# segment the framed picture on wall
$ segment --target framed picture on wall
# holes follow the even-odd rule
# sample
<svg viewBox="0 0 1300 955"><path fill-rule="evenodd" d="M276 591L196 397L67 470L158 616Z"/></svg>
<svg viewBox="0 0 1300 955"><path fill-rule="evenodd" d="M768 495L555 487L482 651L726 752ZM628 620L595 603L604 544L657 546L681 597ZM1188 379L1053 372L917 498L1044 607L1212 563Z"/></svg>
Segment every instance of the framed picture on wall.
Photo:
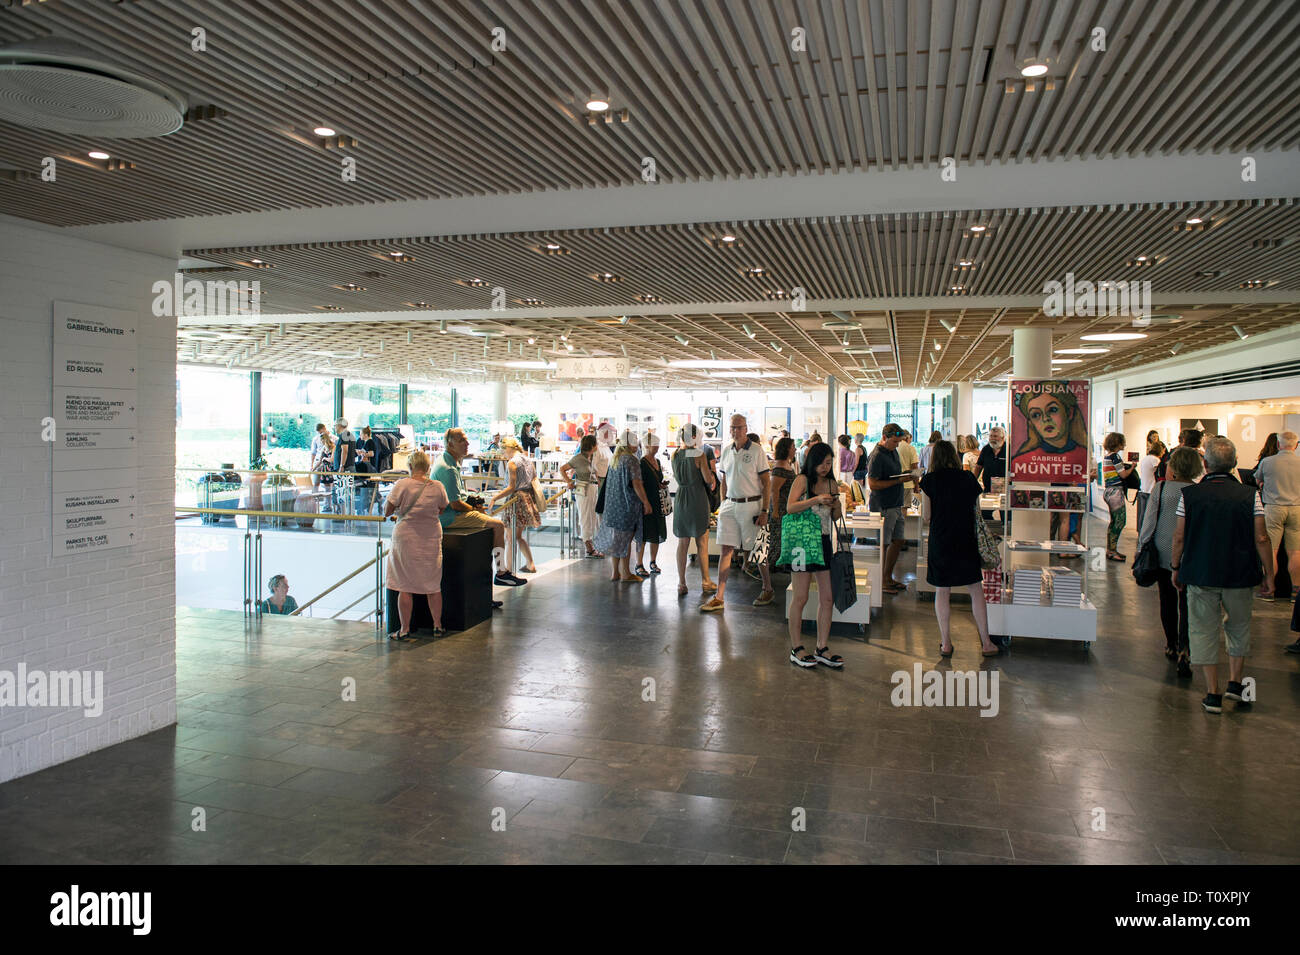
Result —
<svg viewBox="0 0 1300 955"><path fill-rule="evenodd" d="M663 444L667 447L676 447L678 443L678 432L685 425L691 423L691 413L675 413L666 415L665 434L661 436Z"/></svg>
<svg viewBox="0 0 1300 955"><path fill-rule="evenodd" d="M790 430L790 407L766 407L764 414L764 427L760 433L765 442L769 443L775 438L780 438L781 432Z"/></svg>
<svg viewBox="0 0 1300 955"><path fill-rule="evenodd" d="M722 438L722 406L701 406L699 410L700 414L699 424L702 434L702 440L706 442L719 443Z"/></svg>

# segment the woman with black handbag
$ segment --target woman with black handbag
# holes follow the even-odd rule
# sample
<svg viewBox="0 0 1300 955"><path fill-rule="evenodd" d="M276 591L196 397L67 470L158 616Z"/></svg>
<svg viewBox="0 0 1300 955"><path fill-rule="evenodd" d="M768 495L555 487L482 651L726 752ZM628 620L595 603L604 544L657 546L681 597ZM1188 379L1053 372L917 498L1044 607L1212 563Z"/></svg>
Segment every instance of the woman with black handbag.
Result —
<svg viewBox="0 0 1300 955"><path fill-rule="evenodd" d="M1177 661L1177 676L1191 679L1193 672L1190 665L1187 591L1174 586L1171 565L1173 535L1177 522L1176 510L1184 488L1198 481L1204 469L1200 454L1192 448L1179 446L1169 456L1165 480L1156 484L1152 495L1155 500L1148 503L1139 535L1142 545L1151 544L1155 547L1157 563L1155 583L1158 587L1161 623L1166 642L1165 655L1172 662Z"/></svg>

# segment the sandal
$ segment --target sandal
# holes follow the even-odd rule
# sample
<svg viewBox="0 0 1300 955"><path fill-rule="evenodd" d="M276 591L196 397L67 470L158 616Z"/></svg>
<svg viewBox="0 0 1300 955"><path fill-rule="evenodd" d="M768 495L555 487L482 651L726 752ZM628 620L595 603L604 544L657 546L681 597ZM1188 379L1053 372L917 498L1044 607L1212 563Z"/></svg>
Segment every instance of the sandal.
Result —
<svg viewBox="0 0 1300 955"><path fill-rule="evenodd" d="M839 655L831 654L828 647L817 648L815 656L816 661L833 668L838 669L844 666L843 658Z"/></svg>
<svg viewBox="0 0 1300 955"><path fill-rule="evenodd" d="M662 573L661 569L656 562L652 561L649 566L651 573L657 575Z"/></svg>
<svg viewBox="0 0 1300 955"><path fill-rule="evenodd" d="M804 668L814 668L817 664L817 659L812 653L806 653L801 656L801 651L805 650L804 645L800 645L791 649L789 658L791 663Z"/></svg>
<svg viewBox="0 0 1300 955"><path fill-rule="evenodd" d="M992 650L982 650L982 655L985 657L990 657L999 655L1002 651L1000 647L996 647Z"/></svg>
<svg viewBox="0 0 1300 955"><path fill-rule="evenodd" d="M679 585L677 589L677 593L679 597L683 597L687 595L690 589L685 585Z"/></svg>
<svg viewBox="0 0 1300 955"><path fill-rule="evenodd" d="M399 633L396 632L388 634L388 639L398 642L404 642L410 639L410 633Z"/></svg>
<svg viewBox="0 0 1300 955"><path fill-rule="evenodd" d="M946 653L941 646L940 651L941 657L948 658L952 656L955 648L950 646Z"/></svg>
<svg viewBox="0 0 1300 955"><path fill-rule="evenodd" d="M639 564L634 569L633 573L643 578L647 578L652 575L647 571L643 565Z"/></svg>
<svg viewBox="0 0 1300 955"><path fill-rule="evenodd" d="M445 636L447 632L445 629L440 626L435 625L433 628L433 635L435 638Z"/></svg>
<svg viewBox="0 0 1300 955"><path fill-rule="evenodd" d="M702 585L702 592L707 594L712 593L716 593L717 589L718 589L717 584L706 580Z"/></svg>
<svg viewBox="0 0 1300 955"><path fill-rule="evenodd" d="M1106 554L1108 560L1120 562L1124 562L1126 560L1126 556L1117 552Z"/></svg>

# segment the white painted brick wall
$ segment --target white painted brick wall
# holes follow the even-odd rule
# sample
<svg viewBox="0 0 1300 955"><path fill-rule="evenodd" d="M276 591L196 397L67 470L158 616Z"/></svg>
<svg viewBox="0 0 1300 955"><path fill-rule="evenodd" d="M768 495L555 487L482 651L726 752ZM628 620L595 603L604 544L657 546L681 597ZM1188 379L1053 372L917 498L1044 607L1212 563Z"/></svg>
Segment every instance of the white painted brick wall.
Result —
<svg viewBox="0 0 1300 955"><path fill-rule="evenodd" d="M0 222L0 376L3 386L0 416L0 670L14 671L22 661L31 669L104 670L104 709L100 718L87 718L80 709L0 707L0 783L171 724L176 720L174 543L175 389L175 321L151 315L152 282L172 279L175 261L69 237L58 232L4 217ZM41 419L52 414L52 303L57 299L135 311L139 316L139 445L138 542L131 547L93 555L51 557L51 446L41 441Z"/></svg>

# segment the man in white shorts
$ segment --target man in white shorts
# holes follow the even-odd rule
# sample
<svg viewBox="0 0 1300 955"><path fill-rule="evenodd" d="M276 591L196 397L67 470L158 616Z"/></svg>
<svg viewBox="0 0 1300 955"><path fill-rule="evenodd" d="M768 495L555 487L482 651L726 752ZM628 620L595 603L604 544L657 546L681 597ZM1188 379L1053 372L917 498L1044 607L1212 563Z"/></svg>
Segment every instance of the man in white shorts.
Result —
<svg viewBox="0 0 1300 955"><path fill-rule="evenodd" d="M725 588L733 553L737 549L753 551L759 527L766 525L769 511L770 478L766 454L760 444L749 440L747 420L744 415L733 415L730 422L731 443L724 446L718 466L722 499L718 513L717 526L720 554L717 593L700 607L702 612L716 612L723 609Z"/></svg>

